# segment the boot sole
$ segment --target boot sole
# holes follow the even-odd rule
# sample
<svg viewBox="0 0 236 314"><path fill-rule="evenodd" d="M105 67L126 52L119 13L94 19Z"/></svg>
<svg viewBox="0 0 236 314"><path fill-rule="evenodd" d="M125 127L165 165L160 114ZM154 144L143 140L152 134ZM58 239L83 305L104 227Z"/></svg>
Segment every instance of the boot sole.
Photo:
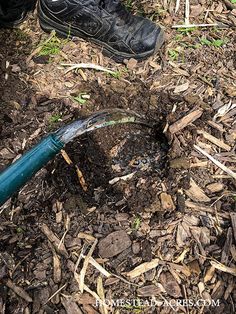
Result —
<svg viewBox="0 0 236 314"><path fill-rule="evenodd" d="M42 29L46 32L50 32L54 30L56 33L58 35L65 38L72 37L79 37L87 41L89 41L103 48L103 53L117 62L122 62L126 59L133 58L139 60L143 60L149 57L153 54L160 49L164 42L164 32L161 28L157 39L157 43L155 49L144 53L133 55L134 54L123 53L114 49L105 43L97 39L93 38L88 38L81 32L79 30L72 27L60 24L46 16L41 7L40 1L38 5L38 10L39 22Z"/></svg>

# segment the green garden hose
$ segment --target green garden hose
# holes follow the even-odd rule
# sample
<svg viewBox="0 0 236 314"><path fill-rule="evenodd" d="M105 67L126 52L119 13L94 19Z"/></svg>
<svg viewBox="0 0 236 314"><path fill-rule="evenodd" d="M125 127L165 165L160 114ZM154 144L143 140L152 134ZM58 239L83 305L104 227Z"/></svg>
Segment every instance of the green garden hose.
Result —
<svg viewBox="0 0 236 314"><path fill-rule="evenodd" d="M68 125L61 128L57 131L49 135L36 145L3 171L0 174L0 206L6 202L10 197L22 187L44 166L59 153L62 148L70 141L80 135L94 130L100 128L121 123L135 123L148 125L145 120L135 113L119 109L109 109L102 111L100 111L86 118L75 121Z"/></svg>

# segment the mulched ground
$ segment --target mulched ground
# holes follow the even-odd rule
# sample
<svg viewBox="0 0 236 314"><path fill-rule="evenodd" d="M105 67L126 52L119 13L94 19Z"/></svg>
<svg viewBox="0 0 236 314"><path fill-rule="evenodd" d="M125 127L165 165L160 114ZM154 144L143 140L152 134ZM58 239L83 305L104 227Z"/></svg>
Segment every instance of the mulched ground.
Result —
<svg viewBox="0 0 236 314"><path fill-rule="evenodd" d="M17 30L0 30L0 95L0 171L46 134L75 119L104 108L122 108L135 110L156 124L153 130L139 126L116 126L91 133L75 140L66 146L65 151L73 163L69 165L61 154L43 168L27 185L0 208L0 313L180 313L235 313L236 299L235 279L236 273L236 198L235 188L236 90L236 53L235 46L236 8L230 1L191 1L191 23L219 23L219 27L172 29L173 25L182 24L184 19L184 5L181 1L179 10L175 14L175 1L126 1L133 12L145 15L162 25L166 32L166 43L159 54L138 64L133 59L122 66L103 56L101 50L81 40L62 40L41 31L34 13ZM89 69L66 73L62 63L83 63L103 66L116 72L115 76ZM57 49L53 53L45 55L45 47L53 41ZM88 189L81 185L75 167L81 171ZM81 101L81 93L89 96Z"/></svg>

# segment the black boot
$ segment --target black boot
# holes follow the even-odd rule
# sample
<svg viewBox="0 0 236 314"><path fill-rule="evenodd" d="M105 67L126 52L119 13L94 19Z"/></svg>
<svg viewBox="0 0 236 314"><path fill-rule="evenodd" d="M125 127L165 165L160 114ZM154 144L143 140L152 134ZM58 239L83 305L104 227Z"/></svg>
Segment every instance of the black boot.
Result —
<svg viewBox="0 0 236 314"><path fill-rule="evenodd" d="M37 1L38 0L0 0L0 27L9 28L16 26L24 20L26 16L28 11L33 10Z"/></svg>
<svg viewBox="0 0 236 314"><path fill-rule="evenodd" d="M43 29L48 32L55 30L59 35L66 36L80 37L95 43L103 47L105 53L120 63L125 59L133 58L141 60L147 58L160 48L164 41L162 29L146 18L132 15L120 2L120 0L40 0L38 10L40 24Z"/></svg>

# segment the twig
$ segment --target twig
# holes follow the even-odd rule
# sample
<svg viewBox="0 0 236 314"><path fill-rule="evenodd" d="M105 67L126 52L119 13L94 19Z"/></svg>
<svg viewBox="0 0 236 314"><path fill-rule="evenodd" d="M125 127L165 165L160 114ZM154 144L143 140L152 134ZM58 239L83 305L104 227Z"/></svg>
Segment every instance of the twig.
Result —
<svg viewBox="0 0 236 314"><path fill-rule="evenodd" d="M220 162L213 157L205 151L198 146L196 145L194 145L194 148L205 156L209 159L217 166L229 175L235 180L236 180L236 173L231 170Z"/></svg>
<svg viewBox="0 0 236 314"><path fill-rule="evenodd" d="M197 130L197 133L203 136L203 137L211 142L217 146L227 151L231 151L231 146L230 146L221 140L219 140L219 139L215 137L203 130Z"/></svg>
<svg viewBox="0 0 236 314"><path fill-rule="evenodd" d="M100 265L97 261L92 258L94 257L90 257L89 259L89 263L92 265L106 277L108 278L112 275L107 271L106 270L106 269ZM82 257L85 258L87 257L82 254Z"/></svg>
<svg viewBox="0 0 236 314"><path fill-rule="evenodd" d="M189 0L186 0L185 5L185 25L189 25L190 24L189 20L190 8Z"/></svg>
<svg viewBox="0 0 236 314"><path fill-rule="evenodd" d="M176 0L175 13L177 13L179 9L180 5L180 0Z"/></svg>
<svg viewBox="0 0 236 314"><path fill-rule="evenodd" d="M83 257L83 253L87 248L88 247L87 244L84 244L82 248L79 256L76 262L74 272L75 274L77 271L77 269Z"/></svg>
<svg viewBox="0 0 236 314"><path fill-rule="evenodd" d="M65 284L61 287L54 293L53 294L53 295L49 297L50 298L46 301L45 305L46 304L53 298L62 290L67 286L67 283Z"/></svg>
<svg viewBox="0 0 236 314"><path fill-rule="evenodd" d="M97 280L97 293L98 295L101 299L103 301L101 305L100 304L101 309L101 313L106 314L108 314L108 305L105 304L105 296L103 284L102 278L100 275Z"/></svg>
<svg viewBox="0 0 236 314"><path fill-rule="evenodd" d="M105 72L110 74L115 75L116 73L116 72L101 66L95 64L89 63L85 63L71 64L67 64L63 63L60 65L67 67L69 67L66 71L65 73L69 73L67 72L78 69L83 69L81 68L88 69L92 69Z"/></svg>
<svg viewBox="0 0 236 314"><path fill-rule="evenodd" d="M83 292L85 283L84 285L84 283L85 275L89 264L89 260L92 255L95 248L97 244L98 240L96 238L88 253L84 260L83 267L80 273L79 279L80 277L79 284L79 288L81 292L82 294Z"/></svg>
<svg viewBox="0 0 236 314"><path fill-rule="evenodd" d="M13 291L19 296L27 302L33 302L32 298L30 297L26 291L19 286L15 285L15 284L12 280L8 279L7 280L5 284L5 285Z"/></svg>
<svg viewBox="0 0 236 314"><path fill-rule="evenodd" d="M173 25L172 28L185 28L200 27L214 27L219 26L218 23L213 23L211 24L190 24L186 25L186 24Z"/></svg>
<svg viewBox="0 0 236 314"><path fill-rule="evenodd" d="M58 249L60 249L61 245L64 243L64 239L66 235L69 230L70 222L70 218L67 214L65 224L65 231L58 245Z"/></svg>
<svg viewBox="0 0 236 314"><path fill-rule="evenodd" d="M62 255L67 258L68 258L68 253L66 249L64 244L62 242L60 246L59 247L60 242L59 238L53 233L45 223L39 226L40 229L52 244L58 253Z"/></svg>

